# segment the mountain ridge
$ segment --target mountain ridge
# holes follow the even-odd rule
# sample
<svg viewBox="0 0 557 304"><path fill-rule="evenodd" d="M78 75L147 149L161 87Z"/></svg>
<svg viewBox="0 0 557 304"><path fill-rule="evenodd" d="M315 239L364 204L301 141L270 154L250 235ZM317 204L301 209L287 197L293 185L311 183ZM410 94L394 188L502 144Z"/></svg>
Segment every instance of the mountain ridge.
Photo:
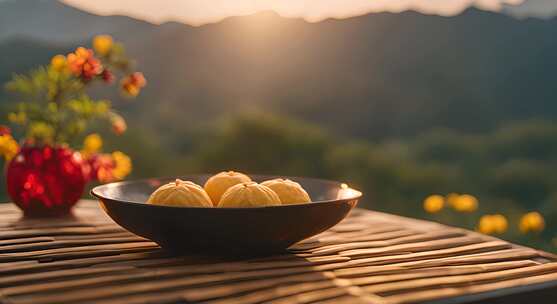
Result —
<svg viewBox="0 0 557 304"><path fill-rule="evenodd" d="M41 31L45 28L34 27L37 23L44 22L55 24L69 15L75 15L86 20L83 24L81 32L74 33L71 27L64 28L56 27L50 31L48 40L63 40L59 42L73 42L79 39L86 39L96 34L107 32L118 34L124 33L131 26L142 26L146 27L169 26L191 28L196 28L247 19L257 18L263 15L284 20L304 22L308 24L315 24L385 15L418 14L416 15L444 18L452 18L470 14L476 14L483 13L502 16L520 21L536 20L545 21L554 21L557 17L543 18L534 17L520 18L500 12L487 11L472 5L454 16L443 16L425 13L414 10L406 10L398 13L388 12L370 12L343 18L330 17L316 22L309 22L299 17L285 17L271 10L259 11L251 14L225 17L221 20L200 25L193 25L178 21L167 21L160 24L155 24L145 20L120 14L106 15L98 15L56 0L7 0L0 3L0 40L14 36L24 35L36 39L41 39L44 35ZM23 15L34 14L40 12L25 20L35 20L31 25L31 30L25 26L14 27L9 25L13 23L13 18L19 19ZM111 23L115 23L125 28L119 31L114 31L118 26L107 27L103 21L111 19ZM47 20L49 16L55 19ZM128 26L122 26L127 23L131 24ZM2 11L9 13L2 15ZM91 22L94 18L98 22Z"/></svg>

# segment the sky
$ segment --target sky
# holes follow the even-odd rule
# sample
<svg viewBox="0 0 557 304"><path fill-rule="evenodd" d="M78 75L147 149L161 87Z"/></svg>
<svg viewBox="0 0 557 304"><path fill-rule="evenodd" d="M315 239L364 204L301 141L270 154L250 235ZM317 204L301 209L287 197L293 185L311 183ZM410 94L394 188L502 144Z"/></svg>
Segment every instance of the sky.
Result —
<svg viewBox="0 0 557 304"><path fill-rule="evenodd" d="M501 11L520 17L537 16L546 17L557 12L557 0L117 0L61 0L68 4L97 14L106 15L121 14L149 21L153 23L160 23L168 21L177 21L194 25L200 25L219 21L227 17L253 14L259 11L272 10L285 17L299 17L311 22L315 22L328 18L342 18L374 12L398 12L408 10L414 10L428 14L437 14L447 16L455 15L472 6L491 11Z"/></svg>

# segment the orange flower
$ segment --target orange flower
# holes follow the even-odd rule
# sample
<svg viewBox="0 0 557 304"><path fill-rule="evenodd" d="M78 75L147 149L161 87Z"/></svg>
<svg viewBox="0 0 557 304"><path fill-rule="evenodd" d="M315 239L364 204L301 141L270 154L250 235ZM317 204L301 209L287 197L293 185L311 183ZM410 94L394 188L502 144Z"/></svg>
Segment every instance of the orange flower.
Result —
<svg viewBox="0 0 557 304"><path fill-rule="evenodd" d="M102 183L105 183L115 181L113 176L112 171L114 167L114 162L110 154L99 154L94 157L91 160L92 173L92 177Z"/></svg>
<svg viewBox="0 0 557 304"><path fill-rule="evenodd" d="M90 49L86 49L82 47L78 47L74 53L68 54L67 59L67 63L70 70L76 77L80 77L86 81L90 81L94 77L101 74L103 72L103 68L101 63L98 59L94 57L94 52Z"/></svg>
<svg viewBox="0 0 557 304"><path fill-rule="evenodd" d="M126 122L122 117L118 116L116 116L116 117L112 119L112 131L117 135L122 135L127 130L127 126Z"/></svg>
<svg viewBox="0 0 557 304"><path fill-rule="evenodd" d="M122 79L121 85L124 93L129 96L134 97L138 95L140 91L140 89L146 85L146 80L144 76L141 72L136 72Z"/></svg>
<svg viewBox="0 0 557 304"><path fill-rule="evenodd" d="M92 169L92 177L103 183L116 181L121 180L131 173L132 169L132 162L129 156L120 151L116 151L111 154L97 154L90 160Z"/></svg>

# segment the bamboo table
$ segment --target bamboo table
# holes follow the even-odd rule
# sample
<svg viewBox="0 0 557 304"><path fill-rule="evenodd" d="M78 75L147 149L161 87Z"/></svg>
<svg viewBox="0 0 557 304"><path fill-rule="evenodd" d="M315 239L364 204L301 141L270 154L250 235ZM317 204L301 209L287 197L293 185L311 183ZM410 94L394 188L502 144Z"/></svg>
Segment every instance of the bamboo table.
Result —
<svg viewBox="0 0 557 304"><path fill-rule="evenodd" d="M201 257L175 256L160 249L156 244L129 233L112 222L93 201L83 201L75 208L75 217L55 220L22 219L19 211L11 204L0 204L0 303L199 303L413 303L417 302L446 303L476 303L486 299L490 303L554 303L557 292L557 265L555 256L461 229L356 208L345 221L326 232L296 245L287 253L271 257L241 260L210 259Z"/></svg>

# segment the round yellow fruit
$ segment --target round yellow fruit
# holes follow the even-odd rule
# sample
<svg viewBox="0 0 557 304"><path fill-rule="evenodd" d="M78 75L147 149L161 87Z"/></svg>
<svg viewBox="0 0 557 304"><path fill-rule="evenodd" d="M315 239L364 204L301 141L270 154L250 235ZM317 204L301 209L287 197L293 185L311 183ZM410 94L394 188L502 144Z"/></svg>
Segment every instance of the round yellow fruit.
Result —
<svg viewBox="0 0 557 304"><path fill-rule="evenodd" d="M205 183L204 188L207 193L211 199L214 206L217 206L220 201L223 194L231 187L242 183L251 182L251 178L244 174L238 172L230 171L219 173L209 178Z"/></svg>
<svg viewBox="0 0 557 304"><path fill-rule="evenodd" d="M282 179L278 178L263 182L261 185L267 186L276 193L279 197L282 204L289 204L306 203L311 201L310 197L308 194L299 183L292 181L288 179Z"/></svg>
<svg viewBox="0 0 557 304"><path fill-rule="evenodd" d="M147 202L150 204L187 207L213 207L211 200L203 188L192 182L188 181L184 181L177 179L176 181L164 185L160 187L152 193Z"/></svg>
<svg viewBox="0 0 557 304"><path fill-rule="evenodd" d="M276 193L268 187L254 182L248 182L246 183L238 184L230 188L223 194L218 206L220 208L234 208L257 207L281 205L280 199Z"/></svg>

